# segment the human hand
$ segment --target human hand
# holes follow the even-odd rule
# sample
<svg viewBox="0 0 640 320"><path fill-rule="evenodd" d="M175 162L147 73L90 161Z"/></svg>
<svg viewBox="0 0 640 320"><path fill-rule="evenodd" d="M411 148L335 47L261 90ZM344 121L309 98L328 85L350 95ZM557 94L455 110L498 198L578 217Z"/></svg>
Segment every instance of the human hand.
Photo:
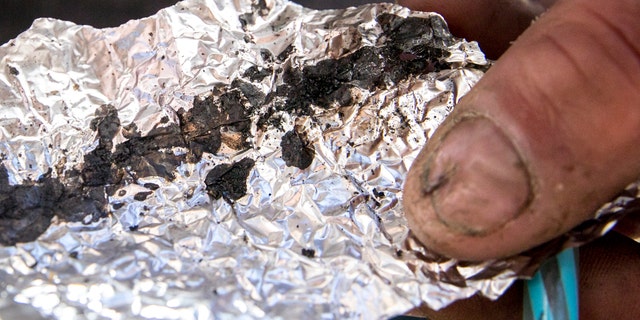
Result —
<svg viewBox="0 0 640 320"><path fill-rule="evenodd" d="M519 253L556 237L591 217L597 208L640 176L640 72L640 24L637 19L640 13L640 2L634 1L565 0L554 5L529 28L529 23L555 1L533 1L451 0L447 1L401 0L400 4L419 10L439 12L446 18L454 35L478 41L489 57L499 59L486 75L460 103L432 138L415 162L407 179L404 203L411 230L429 248L454 258L476 260L504 257ZM637 243L612 233L580 249L579 293L581 319L613 318L630 319L640 314L637 298L640 294L640 256ZM521 286L519 282L495 303L479 297L457 302L437 313L425 308L421 310L434 319L518 319L521 306ZM516 42L510 44L526 29Z"/></svg>
<svg viewBox="0 0 640 320"><path fill-rule="evenodd" d="M405 184L404 206L413 232L426 246L445 255L466 260L480 260L513 255L557 237L592 216L595 211L640 175L640 85L640 22L640 3L632 0L609 1L587 0L567 0L556 3L515 41L440 127L415 161ZM468 1L459 0L434 3L448 19L464 24L452 29L464 32L498 32L514 20L506 10L515 10L515 16L533 16L539 8L521 1ZM399 1L414 8L433 10L429 1ZM483 14L493 14L493 20L478 18L485 26L472 21ZM479 14L466 13L462 8L469 3ZM484 36L485 41L507 41L502 37Z"/></svg>

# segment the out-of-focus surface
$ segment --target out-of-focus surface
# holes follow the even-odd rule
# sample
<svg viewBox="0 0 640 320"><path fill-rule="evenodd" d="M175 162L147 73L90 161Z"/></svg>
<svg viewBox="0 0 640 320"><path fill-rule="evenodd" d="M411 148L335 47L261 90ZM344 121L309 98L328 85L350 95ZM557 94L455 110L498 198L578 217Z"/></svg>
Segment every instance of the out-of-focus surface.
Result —
<svg viewBox="0 0 640 320"><path fill-rule="evenodd" d="M49 17L71 21L77 24L85 24L100 28L117 26L131 19L137 19L149 16L161 9L176 4L178 0L62 0L3 0L0 4L0 44L5 43L27 29L36 18ZM367 3L384 2L379 0L298 0L296 2L306 7L316 9L345 8L349 6L355 6Z"/></svg>

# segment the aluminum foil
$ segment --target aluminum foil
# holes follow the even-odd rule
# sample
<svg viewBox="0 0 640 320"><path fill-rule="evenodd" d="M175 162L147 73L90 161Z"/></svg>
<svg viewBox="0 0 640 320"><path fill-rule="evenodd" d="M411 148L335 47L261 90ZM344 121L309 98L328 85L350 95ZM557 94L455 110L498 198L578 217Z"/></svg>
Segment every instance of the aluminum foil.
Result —
<svg viewBox="0 0 640 320"><path fill-rule="evenodd" d="M17 204L33 220L3 219L28 230L19 241L5 233L0 251L1 311L7 314L34 312L15 305L27 305L44 317L97 319L324 318L384 319L425 303L436 309L479 292L496 299L520 275L526 275L545 257L566 244L580 242L612 226L609 222L593 223L534 254L528 253L505 260L469 263L446 259L426 250L411 236L401 206L403 179L421 147L458 101L478 81L490 64L475 43L452 37L440 15L418 12L387 3L337 10L315 11L281 0L190 0L115 28L99 29L51 19L38 19L29 30L0 48L0 107L3 199L20 202L19 194L54 200L50 205ZM607 219L619 213L639 195L630 193L597 214Z"/></svg>

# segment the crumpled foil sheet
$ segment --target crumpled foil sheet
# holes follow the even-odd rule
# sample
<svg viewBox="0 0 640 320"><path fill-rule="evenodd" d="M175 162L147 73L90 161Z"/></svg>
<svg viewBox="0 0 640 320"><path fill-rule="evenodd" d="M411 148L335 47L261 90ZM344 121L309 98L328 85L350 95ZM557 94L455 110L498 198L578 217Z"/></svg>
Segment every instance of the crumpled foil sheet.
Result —
<svg viewBox="0 0 640 320"><path fill-rule="evenodd" d="M199 142L203 135L220 134L222 142L215 152L195 152L188 143L180 146L154 145L165 159L180 159L173 172L142 174L152 164L122 163L120 181L92 187L106 197L106 213L86 212L78 218L56 215L38 239L0 247L1 312L15 309L15 303L28 305L44 317L101 319L334 318L386 319L424 303L435 309L477 293L496 299L518 276L530 273L540 260L568 244L581 243L611 227L613 218L638 197L637 187L631 186L625 195L597 213L605 222L591 223L542 250L504 260L473 263L454 261L429 252L411 236L401 206L403 180L412 162L432 132L490 65L476 44L451 37L442 19L436 14L412 12L397 5L379 4L341 10L313 11L282 0L193 0L181 2L148 18L131 21L117 28L99 29L51 19L38 19L26 33L0 47L0 148L7 184L24 191L45 180L73 186L90 176L88 156L102 152L112 159L120 146L164 130L180 128L183 139ZM184 134L193 103L239 103L250 110L244 118L214 130ZM216 166L251 162L241 188L219 192L210 188ZM282 142L287 132L296 132L297 149L285 151ZM313 157L311 163L291 165L297 153ZM250 132L244 136L236 131L240 126ZM340 81L323 78L327 73Z"/></svg>

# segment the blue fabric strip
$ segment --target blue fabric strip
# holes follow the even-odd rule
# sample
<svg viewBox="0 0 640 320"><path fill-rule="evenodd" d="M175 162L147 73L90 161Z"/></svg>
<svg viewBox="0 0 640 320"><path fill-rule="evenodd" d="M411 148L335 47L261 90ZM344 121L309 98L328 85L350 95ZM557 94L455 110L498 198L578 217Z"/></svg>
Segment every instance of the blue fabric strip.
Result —
<svg viewBox="0 0 640 320"><path fill-rule="evenodd" d="M532 279L528 280L526 283L527 291L529 300L529 304L531 308L530 312L532 313L532 319L537 320L552 320L547 317L549 310L548 299L545 291L543 279L540 271L535 273Z"/></svg>
<svg viewBox="0 0 640 320"><path fill-rule="evenodd" d="M544 320L578 320L578 304L577 261L577 248L565 250L549 261L545 262L532 278L526 282L526 290L524 297L523 319Z"/></svg>
<svg viewBox="0 0 640 320"><path fill-rule="evenodd" d="M561 280L565 293L565 299L567 303L567 308L569 320L578 320L579 316L578 281L577 254L577 248L575 249L569 249L560 253L557 258L559 263Z"/></svg>

